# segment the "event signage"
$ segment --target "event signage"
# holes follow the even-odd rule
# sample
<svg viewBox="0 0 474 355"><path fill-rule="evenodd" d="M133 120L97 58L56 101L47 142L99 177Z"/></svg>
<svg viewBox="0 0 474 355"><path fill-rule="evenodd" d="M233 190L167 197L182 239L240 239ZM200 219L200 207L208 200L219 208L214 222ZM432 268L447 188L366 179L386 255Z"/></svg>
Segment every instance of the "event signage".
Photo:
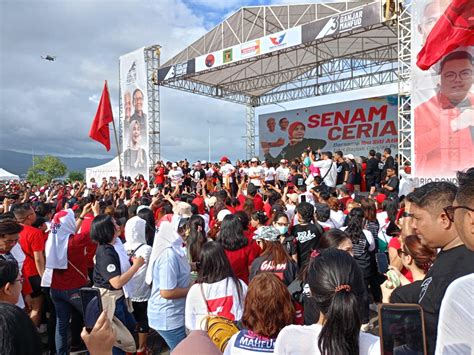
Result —
<svg viewBox="0 0 474 355"><path fill-rule="evenodd" d="M141 173L147 180L149 168L148 153L149 148L148 141L148 103L147 78L144 47L133 52L127 54L120 57L119 65L120 69L120 77L121 107L120 118L122 126L122 135L123 175L134 178Z"/></svg>
<svg viewBox="0 0 474 355"><path fill-rule="evenodd" d="M190 60L170 66L162 68L158 70L158 80L159 82L194 73L195 71L195 59L190 59Z"/></svg>
<svg viewBox="0 0 474 355"><path fill-rule="evenodd" d="M456 172L474 166L474 108L473 67L474 46L456 48L439 59L430 69L423 71L416 65L421 48L428 43L424 51L425 56L434 53L443 53L442 49L457 30L463 31L463 23L467 32L468 20L462 16L472 16L472 9L452 8L449 1L441 0L418 0L412 4L412 95L411 100L412 116L413 172L419 186L432 181L446 180L455 181ZM437 40L433 42L430 38L440 32L444 44ZM441 29L439 25L447 25ZM465 2L469 8L469 2Z"/></svg>
<svg viewBox="0 0 474 355"><path fill-rule="evenodd" d="M299 157L301 153L309 147L314 150L333 151L341 150L345 153L350 153L356 156L367 156L369 149L380 151L387 147L391 148L393 154L397 153L398 144L397 131L397 96L386 96L382 97L317 106L259 115L259 136L260 158L276 162L282 159L291 159Z"/></svg>
<svg viewBox="0 0 474 355"><path fill-rule="evenodd" d="M301 44L301 25L293 28L275 33L258 39L253 40L228 48L203 55L196 58L196 72L199 72L219 67L223 65L264 54Z"/></svg>
<svg viewBox="0 0 474 355"><path fill-rule="evenodd" d="M381 22L381 7L379 2L375 2L364 6L349 10L333 16L309 23L302 26L302 43L311 42L318 39L330 36L368 26L376 24Z"/></svg>

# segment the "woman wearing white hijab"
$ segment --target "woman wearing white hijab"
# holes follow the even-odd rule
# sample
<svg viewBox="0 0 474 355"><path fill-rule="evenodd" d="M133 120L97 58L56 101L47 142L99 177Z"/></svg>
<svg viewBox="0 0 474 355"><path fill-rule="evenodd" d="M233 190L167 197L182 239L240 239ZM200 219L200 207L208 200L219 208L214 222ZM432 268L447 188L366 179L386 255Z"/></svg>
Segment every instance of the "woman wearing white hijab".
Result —
<svg viewBox="0 0 474 355"><path fill-rule="evenodd" d="M150 286L145 281L148 264L152 250L151 246L147 245L146 240L146 229L147 221L137 216L135 216L128 220L125 226L125 237L126 241L123 246L129 257L143 257L145 264L135 273L127 284L130 290L129 296L133 304L133 314L138 324L138 338L139 342L137 351L137 355L145 354L146 350L146 345L149 329L147 314L147 305L151 290Z"/></svg>
<svg viewBox="0 0 474 355"><path fill-rule="evenodd" d="M171 351L186 337L185 326L185 306L186 296L189 290L190 284L190 266L183 246L187 219L174 216L172 222L162 222L158 233L155 239L146 277L146 282L152 285L151 295L148 304L148 318L150 326L158 332L166 341Z"/></svg>

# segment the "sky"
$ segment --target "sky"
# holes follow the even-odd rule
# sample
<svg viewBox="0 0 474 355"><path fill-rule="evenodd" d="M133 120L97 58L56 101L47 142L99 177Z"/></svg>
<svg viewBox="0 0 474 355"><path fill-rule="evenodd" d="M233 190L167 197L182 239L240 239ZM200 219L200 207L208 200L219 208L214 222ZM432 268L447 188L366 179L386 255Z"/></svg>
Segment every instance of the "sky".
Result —
<svg viewBox="0 0 474 355"><path fill-rule="evenodd" d="M118 57L143 46L158 44L162 46L162 63L203 35L243 5L269 5L277 3L300 3L305 1L192 0L1 0L0 5L0 148L28 153L101 158L113 158L115 148L109 152L99 143L89 139L88 133L96 111L104 80L108 82L115 118L118 123ZM161 156L174 161L185 158L189 160L208 159L208 133L210 127L212 160L216 160L224 154L232 159L245 158L245 110L243 106L162 87L160 94L161 110ZM284 104L285 109L349 99L345 94L323 99L319 98ZM257 114L283 110L280 106L271 105L257 110ZM40 58L48 54L56 56L56 62L50 62ZM370 92L362 91L357 96L370 96Z"/></svg>

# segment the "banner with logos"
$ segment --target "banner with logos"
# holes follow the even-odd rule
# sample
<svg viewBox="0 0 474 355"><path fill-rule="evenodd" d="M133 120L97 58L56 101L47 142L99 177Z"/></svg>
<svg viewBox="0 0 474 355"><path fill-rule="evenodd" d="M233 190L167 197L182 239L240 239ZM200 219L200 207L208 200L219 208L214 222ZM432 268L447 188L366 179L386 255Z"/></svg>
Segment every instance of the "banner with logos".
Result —
<svg viewBox="0 0 474 355"><path fill-rule="evenodd" d="M148 152L149 148L148 139L148 105L147 78L144 48L142 48L122 56L119 61L120 73L121 110L120 114L123 130L122 135L123 172L124 176L129 176L133 179L140 173L148 180L149 170Z"/></svg>
<svg viewBox="0 0 474 355"><path fill-rule="evenodd" d="M294 46L301 44L301 26L295 27L237 45L228 48L203 55L195 58L195 71L199 72L219 67L223 65L264 54Z"/></svg>
<svg viewBox="0 0 474 355"><path fill-rule="evenodd" d="M302 26L302 43L311 42L315 40L353 30L380 23L381 21L381 4L377 2L346 11L336 15L306 24Z"/></svg>
<svg viewBox="0 0 474 355"><path fill-rule="evenodd" d="M345 154L351 153L355 156L366 156L371 148L381 153L385 147L391 148L393 156L398 152L397 123L397 96L380 97L304 108L267 114L259 115L259 136L260 158L277 162L283 159L292 159L300 156L309 146L312 150L333 151L341 150Z"/></svg>
<svg viewBox="0 0 474 355"><path fill-rule="evenodd" d="M462 30L462 26L457 26L457 20L452 15L463 18L463 10L448 8L450 0L421 0L412 3L412 112L413 172L419 185L432 181L446 180L455 181L456 172L474 166L474 108L473 67L474 46L460 47L448 53L426 71L422 71L416 64L418 54L427 41L430 34L439 30L439 25L444 24L440 20L442 16L448 27L442 29L443 37L448 41L453 37L451 31ZM439 52L441 47L446 44L435 41L429 51ZM466 17L466 27L468 22Z"/></svg>

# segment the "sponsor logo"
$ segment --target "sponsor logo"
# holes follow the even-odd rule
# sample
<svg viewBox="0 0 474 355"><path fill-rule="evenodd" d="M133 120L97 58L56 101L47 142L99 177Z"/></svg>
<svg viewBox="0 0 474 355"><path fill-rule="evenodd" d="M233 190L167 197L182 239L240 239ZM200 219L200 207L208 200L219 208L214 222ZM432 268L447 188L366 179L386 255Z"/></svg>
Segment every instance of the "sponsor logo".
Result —
<svg viewBox="0 0 474 355"><path fill-rule="evenodd" d="M116 271L116 266L113 264L109 264L106 269L107 271L107 272L111 273L115 271Z"/></svg>
<svg viewBox="0 0 474 355"><path fill-rule="evenodd" d="M299 241L297 242L303 243L308 241L311 240L316 237L316 234L315 234L308 230L308 231L297 232L297 234L296 239Z"/></svg>
<svg viewBox="0 0 474 355"><path fill-rule="evenodd" d="M208 68L212 67L215 63L215 58L213 54L209 54L205 59L205 64Z"/></svg>
<svg viewBox="0 0 474 355"><path fill-rule="evenodd" d="M329 20L316 37L316 39L322 38L333 34L339 32L349 31L362 26L363 10L359 9L348 13L335 16L329 19Z"/></svg>
<svg viewBox="0 0 474 355"><path fill-rule="evenodd" d="M270 37L270 41L271 41L273 45L277 46L282 45L286 35L286 33L283 33L283 34L277 37Z"/></svg>
<svg viewBox="0 0 474 355"><path fill-rule="evenodd" d="M261 50L260 43L260 39L258 39L241 45L241 57L244 58L248 58L257 55L259 55Z"/></svg>
<svg viewBox="0 0 474 355"><path fill-rule="evenodd" d="M420 288L421 289L419 297L419 302L417 303L421 303L427 291L429 286L432 281L432 277L428 277L430 278L425 279L422 284Z"/></svg>
<svg viewBox="0 0 474 355"><path fill-rule="evenodd" d="M227 63L232 62L233 58L233 54L232 49L228 49L223 51L223 63Z"/></svg>
<svg viewBox="0 0 474 355"><path fill-rule="evenodd" d="M188 66L187 62L183 62L183 63L176 64L170 67L170 68L164 79L165 80L179 76L181 76L187 74L187 66Z"/></svg>
<svg viewBox="0 0 474 355"><path fill-rule="evenodd" d="M136 65L135 61L133 61L127 73L127 75L126 79L127 85L134 84L136 81L137 74Z"/></svg>

